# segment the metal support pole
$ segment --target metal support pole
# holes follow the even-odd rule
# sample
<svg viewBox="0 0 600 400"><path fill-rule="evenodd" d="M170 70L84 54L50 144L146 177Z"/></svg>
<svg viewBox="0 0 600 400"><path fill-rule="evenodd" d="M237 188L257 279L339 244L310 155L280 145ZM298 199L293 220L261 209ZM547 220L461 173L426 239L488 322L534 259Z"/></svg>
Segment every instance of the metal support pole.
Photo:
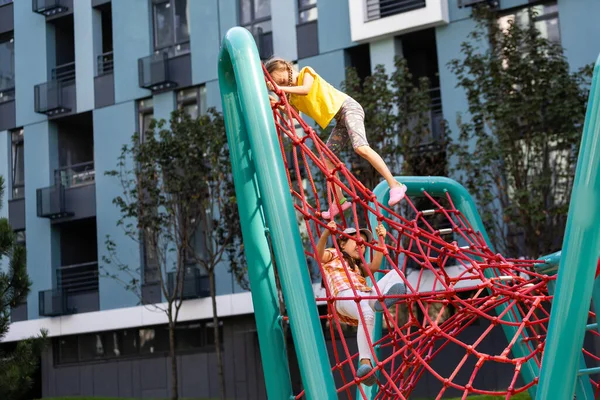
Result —
<svg viewBox="0 0 600 400"><path fill-rule="evenodd" d="M590 303L594 287L594 279L600 253L600 88L600 56L596 64L589 99L568 216L556 286L556 292L553 301L537 393L537 399L569 399L573 397L580 360Z"/></svg>
<svg viewBox="0 0 600 400"><path fill-rule="evenodd" d="M254 39L248 30L234 26L224 37L219 60L219 73L220 85L226 117L230 122L228 128L229 145L238 146L239 135L235 135L236 131L240 133L245 131L249 146L235 156L251 157L256 173L260 201L270 233L276 263L287 308L297 356L307 400L337 400L336 389L315 301L292 199L288 185L262 69ZM273 337L273 331L279 332L280 327L274 328L272 319L257 321L257 330L264 340L260 343L267 389L271 383L281 384L284 378L281 373L283 358L266 349L274 344L268 342L268 337ZM255 242L267 243L262 231L259 238L253 238L258 232L249 233L244 237L245 247ZM269 295L255 303L255 310L266 305L277 309L276 300ZM238 202L257 201L256 197L245 198L247 193L242 192L238 194ZM262 289L252 283L252 294ZM290 397L278 397L274 394L268 397L275 400ZM241 224L247 224L250 216L246 215ZM245 182L241 174L233 178ZM269 282L269 288L275 288L274 280ZM248 258L252 268L255 260Z"/></svg>

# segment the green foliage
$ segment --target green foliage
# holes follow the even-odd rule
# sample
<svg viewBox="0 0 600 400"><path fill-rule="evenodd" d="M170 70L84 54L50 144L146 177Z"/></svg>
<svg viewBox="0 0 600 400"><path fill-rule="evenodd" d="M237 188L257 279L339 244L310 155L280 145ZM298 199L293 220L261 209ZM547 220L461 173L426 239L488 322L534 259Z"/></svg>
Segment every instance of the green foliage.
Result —
<svg viewBox="0 0 600 400"><path fill-rule="evenodd" d="M151 305L166 313L168 319L171 362L171 399L178 399L178 377L175 353L176 332L175 328L183 301L185 276L196 268L208 275L212 301L214 334L222 398L225 392L216 301L215 269L228 263L231 271L243 287L247 287L245 260L229 152L222 115L211 108L207 114L194 119L182 110L173 111L169 122L152 120L148 132L133 134L130 145L124 145L118 160L117 169L105 173L118 179L123 189L123 194L112 201L120 211L121 217L117 223L130 239L142 243L146 258L143 283L158 283L167 306ZM100 267L104 274L122 283L124 287L142 299L142 281L140 267L124 264L119 260L116 241L107 236L106 241L108 256L103 256L104 265ZM169 287L168 273L174 274L174 287ZM191 283L189 275L186 286Z"/></svg>
<svg viewBox="0 0 600 400"><path fill-rule="evenodd" d="M458 86L465 90L468 101L468 112L458 117L458 139L449 149L455 160L453 171L477 200L486 228L497 251L509 256L537 257L559 249L563 236L586 106L591 66L572 73L561 46L544 39L533 23L523 25L511 23L506 30L501 30L496 22L497 14L488 8L478 8L474 12L478 27L462 45L462 59L453 59L449 65L458 78ZM531 9L526 20L532 21L535 13Z"/></svg>
<svg viewBox="0 0 600 400"><path fill-rule="evenodd" d="M157 277L162 283L166 282L166 273L177 272L177 284L182 283L184 266L197 265L207 272L211 272L222 262L227 261L241 283L245 285L245 261L241 244L241 232L223 119L221 114L212 109L206 115L193 119L183 111L173 111L168 127L166 121L153 120L148 131L142 135L135 133L131 139L131 144L123 146L116 169L105 173L118 179L123 188L123 194L112 201L122 213L118 223L129 238L137 242L141 241L157 260L160 270ZM140 288L140 270L136 267L124 265L118 261L117 244L108 236L106 243L109 253L109 257L104 257L102 269L113 278L119 279L118 272L128 271L132 280L124 283L128 289ZM167 299L178 300L180 289L171 294L163 283L163 294ZM105 267L114 264L118 270L111 270Z"/></svg>
<svg viewBox="0 0 600 400"><path fill-rule="evenodd" d="M0 218L0 269L0 340L5 336L9 329L11 308L15 307L24 303L30 291L31 284L26 269L26 253L25 248L17 243L15 235L6 218ZM21 341L14 347L10 346L0 351L0 399L19 399L26 394L33 384L31 376L36 372L39 365L39 358L45 344L46 331L42 331L41 336ZM4 190L4 179L0 175L0 207L1 209Z"/></svg>

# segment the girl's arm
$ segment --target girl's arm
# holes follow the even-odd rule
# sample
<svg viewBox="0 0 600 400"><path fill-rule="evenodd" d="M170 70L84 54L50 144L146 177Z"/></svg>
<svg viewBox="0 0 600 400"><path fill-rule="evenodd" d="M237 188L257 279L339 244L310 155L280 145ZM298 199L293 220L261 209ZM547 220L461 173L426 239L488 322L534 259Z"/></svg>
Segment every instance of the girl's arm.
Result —
<svg viewBox="0 0 600 400"><path fill-rule="evenodd" d="M381 263L383 259L383 253L375 250L371 263L369 264L369 268L373 274L374 273L379 270ZM380 223L375 230L378 236L379 244L381 246L385 246L386 228Z"/></svg>
<svg viewBox="0 0 600 400"><path fill-rule="evenodd" d="M328 237L330 236L330 230L336 229L336 225L334 221L330 221L327 225L327 229L325 229L321 235L317 244L317 256L321 263L326 263L330 261L333 256L329 253L325 254L325 251Z"/></svg>
<svg viewBox="0 0 600 400"><path fill-rule="evenodd" d="M300 95L306 95L309 93L312 86L314 82L314 79L312 75L308 73L304 74L303 84L300 86L278 86L283 92Z"/></svg>

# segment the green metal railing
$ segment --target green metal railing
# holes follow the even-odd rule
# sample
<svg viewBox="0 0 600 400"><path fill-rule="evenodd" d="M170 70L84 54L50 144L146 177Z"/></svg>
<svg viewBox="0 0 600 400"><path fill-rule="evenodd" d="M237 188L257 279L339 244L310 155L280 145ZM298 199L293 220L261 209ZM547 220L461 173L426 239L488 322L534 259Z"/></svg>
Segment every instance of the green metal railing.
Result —
<svg viewBox="0 0 600 400"><path fill-rule="evenodd" d="M266 235L268 233L271 241L286 305L302 378L307 399L323 400L338 399L316 305L286 176L259 56L253 37L245 28L233 27L224 37L219 59L219 81L241 223L248 268L267 393L270 399L285 399L293 396L278 304L278 299L270 250ZM266 226L273 228L269 233Z"/></svg>
<svg viewBox="0 0 600 400"><path fill-rule="evenodd" d="M581 368L580 361L591 297L597 308L600 304L600 283L594 280L600 254L600 57L598 57L594 72L578 159L560 260L548 331L542 363L537 395L539 399L569 399L573 397L578 372Z"/></svg>

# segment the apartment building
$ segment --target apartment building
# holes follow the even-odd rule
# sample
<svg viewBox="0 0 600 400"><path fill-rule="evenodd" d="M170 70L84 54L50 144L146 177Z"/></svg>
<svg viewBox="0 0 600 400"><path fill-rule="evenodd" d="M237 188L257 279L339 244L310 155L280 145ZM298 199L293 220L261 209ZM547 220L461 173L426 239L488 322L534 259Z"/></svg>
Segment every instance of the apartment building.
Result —
<svg viewBox="0 0 600 400"><path fill-rule="evenodd" d="M151 253L126 237L116 223L120 214L111 201L121 192L117 182L103 173L115 168L122 145L128 142L133 132L145 130L151 118L166 118L178 106L197 116L211 107L221 107L217 76L217 60L221 38L233 26L242 25L254 33L261 57L266 58L274 54L314 68L326 79L337 86L343 81L346 67L353 66L365 77L380 63L391 70L395 55L404 55L413 74L432 79L432 122L447 117L452 130L456 113L465 109L466 101L447 65L474 26L470 9L482 0L0 0L0 174L7 179L7 200L1 210L27 249L27 267L34 286L26 303L12 310L12 327L4 342L14 342L47 328L53 342L42 360L41 391L44 397L63 395L96 395L138 397L165 397L169 389L168 339L164 314L139 305L139 299L112 279L98 278L98 266L106 252L105 239L108 234L117 241L121 261L141 268L144 303L161 302ZM217 300L223 338L228 396L238 399L265 399L265 393L250 294L239 287L225 265L217 271ZM219 389L212 335L211 308L205 275L197 270L180 318L178 355L181 395L189 397L217 396ZM523 17L527 7L538 7L539 15L534 22L548 38L562 42L573 69L593 61L600 52L600 26L595 20L600 13L598 0L495 0L505 19ZM294 382L299 383L297 371L292 367Z"/></svg>

